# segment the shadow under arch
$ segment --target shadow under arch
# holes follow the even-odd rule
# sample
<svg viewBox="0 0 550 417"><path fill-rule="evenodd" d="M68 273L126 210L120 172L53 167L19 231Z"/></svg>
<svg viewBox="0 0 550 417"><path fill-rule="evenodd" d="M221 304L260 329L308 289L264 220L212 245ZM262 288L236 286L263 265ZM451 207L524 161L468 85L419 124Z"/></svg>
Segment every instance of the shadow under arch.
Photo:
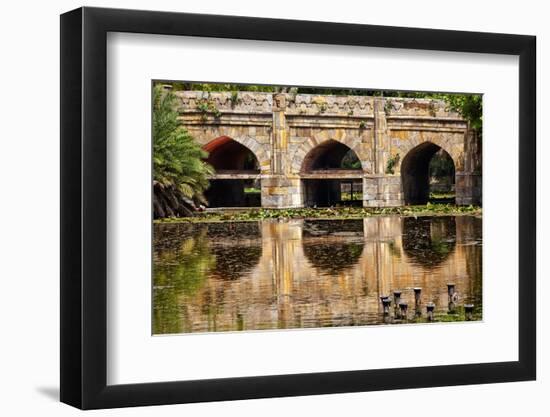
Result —
<svg viewBox="0 0 550 417"><path fill-rule="evenodd" d="M401 164L401 178L404 202L407 205L417 205L426 204L430 198L430 163L436 154L439 153L452 165L451 174L453 185L455 182L455 164L451 156L441 147L431 142L424 142L411 149L405 156Z"/></svg>
<svg viewBox="0 0 550 417"><path fill-rule="evenodd" d="M262 256L263 252L260 227L258 222L230 222L226 223L212 223L207 226L207 235L210 242L210 251L215 259L214 263L210 269L210 273L218 279L227 280L236 280L240 279L251 271L258 265Z"/></svg>
<svg viewBox="0 0 550 417"><path fill-rule="evenodd" d="M331 276L353 268L359 261L362 255L364 248L364 228L362 219L357 220L336 221L324 220L305 220L303 224L302 241L302 247L304 255L312 267L316 269L319 273Z"/></svg>
<svg viewBox="0 0 550 417"><path fill-rule="evenodd" d="M204 193L210 207L252 207L261 205L260 191L261 187L260 172L260 165L257 157L251 149L239 142L227 136L221 136L209 142L202 148L208 152L206 160L215 170L215 175L210 180L210 188Z"/></svg>
<svg viewBox="0 0 550 417"><path fill-rule="evenodd" d="M447 216L442 217L407 217L403 218L402 229L402 241L403 249L408 258L415 264L428 268L433 268L439 265L448 258L451 253L455 250L456 242L456 222L455 217Z"/></svg>
<svg viewBox="0 0 550 417"><path fill-rule="evenodd" d="M330 170L334 169L347 170L362 170L361 163L356 153L349 147L343 143L332 139L330 139L319 144L308 152L302 161L301 172L309 172L317 170Z"/></svg>
<svg viewBox="0 0 550 417"><path fill-rule="evenodd" d="M227 136L221 136L204 145L203 148L209 154L206 160L218 173L225 171L235 171L253 174L260 174L260 167L258 159L251 149L237 141Z"/></svg>
<svg viewBox="0 0 550 417"><path fill-rule="evenodd" d="M300 171L304 193L304 205L311 206L356 205L361 205L362 199L362 179L363 171L361 162L356 152L342 142L331 139L323 142L310 150L303 159Z"/></svg>

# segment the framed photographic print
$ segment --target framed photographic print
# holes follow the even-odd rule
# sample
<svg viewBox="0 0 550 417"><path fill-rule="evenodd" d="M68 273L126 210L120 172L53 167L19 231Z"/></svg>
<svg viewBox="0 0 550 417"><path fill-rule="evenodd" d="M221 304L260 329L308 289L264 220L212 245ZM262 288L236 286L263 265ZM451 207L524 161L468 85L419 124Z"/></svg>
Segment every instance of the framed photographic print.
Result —
<svg viewBox="0 0 550 417"><path fill-rule="evenodd" d="M535 38L528 36L242 17L92 8L81 8L61 15L61 401L85 409L531 380L536 376L535 257Z"/></svg>

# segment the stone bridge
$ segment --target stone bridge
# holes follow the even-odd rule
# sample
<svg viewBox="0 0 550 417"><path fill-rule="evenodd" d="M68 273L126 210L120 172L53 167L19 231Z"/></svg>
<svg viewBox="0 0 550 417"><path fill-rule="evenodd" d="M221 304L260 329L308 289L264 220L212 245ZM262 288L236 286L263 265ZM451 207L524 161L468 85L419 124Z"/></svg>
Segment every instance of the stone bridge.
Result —
<svg viewBox="0 0 550 417"><path fill-rule="evenodd" d="M427 203L429 193L428 165L435 153L443 149L453 161L455 170L455 200L458 205L481 204L481 143L460 114L450 110L444 101L427 99L247 92L222 92L176 91L179 118L189 132L209 153L208 161L215 169L210 194L218 206L251 205L243 201L243 187L254 182L261 190L261 206L281 208L330 205L341 198L342 184L350 184L348 190L359 190L363 206L380 207ZM342 162L346 160L355 162L352 167Z"/></svg>

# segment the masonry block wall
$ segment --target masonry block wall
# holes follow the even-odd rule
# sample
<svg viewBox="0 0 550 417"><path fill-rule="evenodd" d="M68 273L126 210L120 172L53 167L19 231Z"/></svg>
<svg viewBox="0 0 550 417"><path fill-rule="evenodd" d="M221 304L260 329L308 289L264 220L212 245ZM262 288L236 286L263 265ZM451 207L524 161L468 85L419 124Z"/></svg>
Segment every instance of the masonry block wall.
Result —
<svg viewBox="0 0 550 417"><path fill-rule="evenodd" d="M423 164L430 160L434 152L442 148L449 154L455 165L456 204L481 204L481 142L459 113L450 110L444 101L427 99L318 95L281 93L176 91L180 121L194 138L210 152L215 152L219 143L229 140L237 142L250 150L257 160L257 171L249 170L219 171L214 178L233 178L261 180L261 206L277 208L302 207L308 203L307 181L346 179L363 182L363 205L371 207L399 206L412 203L412 196L421 193ZM355 153L361 164L359 170L317 169L312 161L320 153L330 154L333 144L343 144ZM233 158L230 153L220 158Z"/></svg>

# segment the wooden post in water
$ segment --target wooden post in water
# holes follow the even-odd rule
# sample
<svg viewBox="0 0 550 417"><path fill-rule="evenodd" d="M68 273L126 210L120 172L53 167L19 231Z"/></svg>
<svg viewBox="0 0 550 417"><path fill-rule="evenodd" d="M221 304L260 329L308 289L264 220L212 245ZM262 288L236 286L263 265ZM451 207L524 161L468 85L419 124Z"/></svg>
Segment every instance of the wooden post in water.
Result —
<svg viewBox="0 0 550 417"><path fill-rule="evenodd" d="M465 317L466 321L471 321L473 318L473 313L474 305L472 304L466 304L464 305Z"/></svg>
<svg viewBox="0 0 550 417"><path fill-rule="evenodd" d="M389 299L389 296L384 295L380 295L379 297L380 301L380 304L382 308L383 311L384 309L384 301L385 299Z"/></svg>
<svg viewBox="0 0 550 417"><path fill-rule="evenodd" d="M455 284L453 283L447 283L448 291L449 300L451 300L451 299L455 293Z"/></svg>
<svg viewBox="0 0 550 417"><path fill-rule="evenodd" d="M427 316L427 320L430 321L434 321L434 313L435 305L433 302L429 302L426 306Z"/></svg>
<svg viewBox="0 0 550 417"><path fill-rule="evenodd" d="M403 292L396 290L394 291L393 292L393 297L394 307L396 310L399 306L401 294Z"/></svg>
<svg viewBox="0 0 550 417"><path fill-rule="evenodd" d="M415 312L416 316L421 316L421 293L422 289L418 287L416 287L412 290L414 290L415 302Z"/></svg>
<svg viewBox="0 0 550 417"><path fill-rule="evenodd" d="M455 312L456 306L455 301L456 303L457 295L455 289L455 284L453 283L449 283L447 284L448 290L448 313L450 314L454 314Z"/></svg>
<svg viewBox="0 0 550 417"><path fill-rule="evenodd" d="M399 319L400 317L399 305L400 301L401 291L396 290L394 291L393 292L393 296L394 312L395 318Z"/></svg>
<svg viewBox="0 0 550 417"><path fill-rule="evenodd" d="M390 312L390 309L391 301L389 297L387 297L382 300L383 309L383 313L385 316L389 316Z"/></svg>
<svg viewBox="0 0 550 417"><path fill-rule="evenodd" d="M407 315L408 305L406 302L403 301L399 303L400 317L401 319L405 320L407 319Z"/></svg>

